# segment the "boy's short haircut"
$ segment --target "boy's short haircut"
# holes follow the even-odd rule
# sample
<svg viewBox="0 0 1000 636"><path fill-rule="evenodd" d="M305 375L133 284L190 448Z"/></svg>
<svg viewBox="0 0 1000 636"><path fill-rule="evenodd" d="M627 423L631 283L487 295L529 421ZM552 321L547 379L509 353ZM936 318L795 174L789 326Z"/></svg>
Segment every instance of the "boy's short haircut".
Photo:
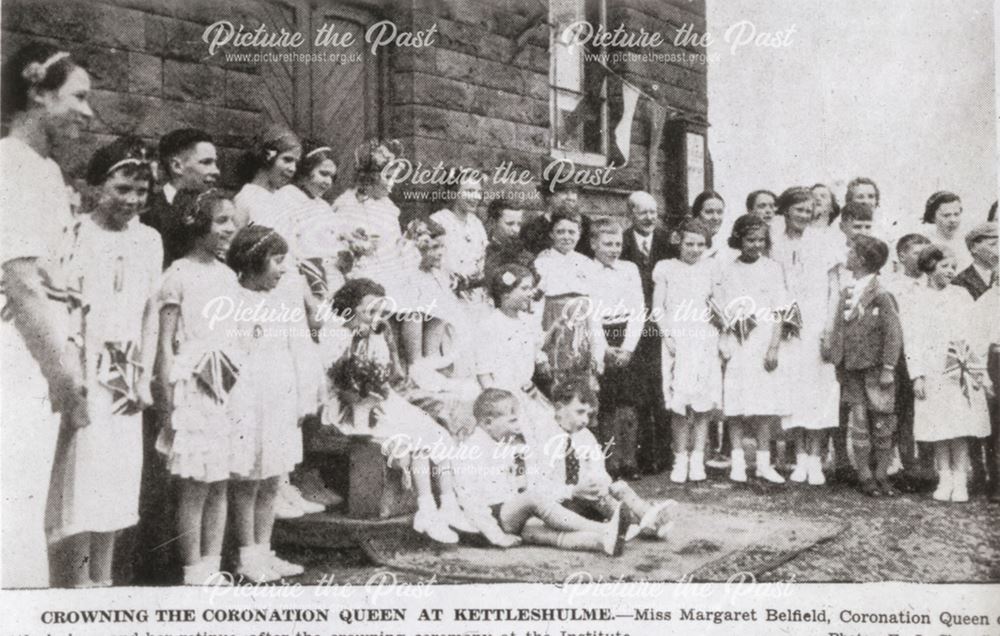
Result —
<svg viewBox="0 0 1000 636"><path fill-rule="evenodd" d="M932 242L922 234L914 233L910 233L903 236L897 241L896 250L897 255L901 255L904 251L917 244L929 244Z"/></svg>
<svg viewBox="0 0 1000 636"><path fill-rule="evenodd" d="M623 234L623 230L619 223L613 219L608 217L603 217L594 221L591 227L590 235L591 241L595 241L600 235L609 234Z"/></svg>
<svg viewBox="0 0 1000 636"><path fill-rule="evenodd" d="M866 271L875 273L879 272L886 263L888 259L889 249L886 243L877 238L866 235L859 235L853 238L853 244L856 254L861 258L865 265Z"/></svg>
<svg viewBox="0 0 1000 636"><path fill-rule="evenodd" d="M486 418L506 415L517 410L517 403L514 395L509 391L497 388L485 388L476 399L473 406L473 414L476 421L480 422ZM513 407L509 409L501 408L509 402Z"/></svg>
<svg viewBox="0 0 1000 636"><path fill-rule="evenodd" d="M579 399L581 403L589 405L593 407L597 407L597 397L593 389L585 378L580 378L570 377L554 385L551 392L551 400L555 406L569 404L575 398Z"/></svg>
<svg viewBox="0 0 1000 636"><path fill-rule="evenodd" d="M848 183L845 196L845 201L848 203L852 202L852 195L855 188L861 185L871 185L875 191L876 206L880 204L880 191L876 183L872 179L865 177L856 177Z"/></svg>
<svg viewBox="0 0 1000 636"><path fill-rule="evenodd" d="M191 149L199 143L206 143L215 144L212 136L203 130L194 128L183 128L168 132L160 139L157 150L164 174L168 179L172 177L169 166L170 161L176 156Z"/></svg>
<svg viewBox="0 0 1000 636"><path fill-rule="evenodd" d="M841 216L844 222L849 223L855 221L873 221L873 211L871 207L865 204L853 202L847 202L841 210Z"/></svg>

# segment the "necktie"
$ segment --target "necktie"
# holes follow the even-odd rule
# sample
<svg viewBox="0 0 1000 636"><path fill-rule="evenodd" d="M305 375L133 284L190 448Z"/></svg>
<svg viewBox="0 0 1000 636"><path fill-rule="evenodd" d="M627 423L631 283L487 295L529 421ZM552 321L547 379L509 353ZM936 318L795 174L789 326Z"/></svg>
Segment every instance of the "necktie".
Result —
<svg viewBox="0 0 1000 636"><path fill-rule="evenodd" d="M644 259L648 259L650 250L650 237L644 236L640 237L639 245L640 251Z"/></svg>
<svg viewBox="0 0 1000 636"><path fill-rule="evenodd" d="M517 481L517 491L520 493L525 492L526 488L525 478L526 470L526 465L523 447L519 447L514 453L513 457L514 461L515 480Z"/></svg>
<svg viewBox="0 0 1000 636"><path fill-rule="evenodd" d="M580 463L573 447L572 438L568 434L565 452L565 469L566 473L565 482L568 485L575 485L579 483L579 479Z"/></svg>

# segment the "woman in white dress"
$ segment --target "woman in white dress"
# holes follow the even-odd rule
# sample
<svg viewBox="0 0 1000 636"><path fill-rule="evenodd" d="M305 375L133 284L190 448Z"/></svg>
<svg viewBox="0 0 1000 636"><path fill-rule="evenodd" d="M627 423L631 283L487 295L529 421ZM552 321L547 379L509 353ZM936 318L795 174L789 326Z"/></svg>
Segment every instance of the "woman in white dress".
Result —
<svg viewBox="0 0 1000 636"><path fill-rule="evenodd" d="M142 466L142 409L152 404L150 386L158 333L158 314L149 301L158 290L162 261L162 244L158 232L139 222L138 213L144 209L152 178L146 149L137 138L124 138L96 151L88 167L87 181L94 189L95 207L80 222L77 249L69 269L73 280L81 281L81 299L87 310L84 338L89 426L83 428L63 427L60 434L50 492L47 529L63 570L62 582L71 587L110 587L112 558L117 532L138 522L138 505Z"/></svg>
<svg viewBox="0 0 1000 636"><path fill-rule="evenodd" d="M837 261L836 253L827 243L828 235L813 225L815 215L813 194L807 188L789 188L779 197L778 213L783 222L774 222L782 228L773 228L770 256L783 267L790 298L795 300L801 313L801 324L796 333L787 332L784 348L789 362L790 376L797 386L789 417L782 418L782 425L796 445L796 464L790 478L794 483L808 481L810 485L821 485L826 482L821 467L827 429L837 428L839 421L840 388L833 365L823 361L820 351L827 320L829 270Z"/></svg>
<svg viewBox="0 0 1000 636"><path fill-rule="evenodd" d="M67 337L80 331L80 312L72 312L63 267L72 251L73 221L66 185L59 167L49 156L53 143L63 138L74 138L93 113L88 103L90 76L68 53L48 44L30 43L9 57L3 67L2 110L10 120L10 135L0 141L0 261L3 271L3 309L0 313L0 353L2 396L18 396L4 401L0 426L0 487L2 491L2 588L45 587L50 583L44 522L46 501L61 413L67 425L82 427L88 424L80 343L67 345Z"/></svg>
<svg viewBox="0 0 1000 636"><path fill-rule="evenodd" d="M292 180L302 153L301 143L294 133L283 127L273 125L254 138L249 149L241 156L237 169L237 178L244 184L233 200L241 217L237 219L237 228L245 226L247 222L273 227L282 225L279 212L274 205L273 194Z"/></svg>
<svg viewBox="0 0 1000 636"><path fill-rule="evenodd" d="M962 229L962 222L963 209L961 199L957 194L946 191L937 191L929 197L926 204L923 219L919 232L928 238L932 244L948 247L954 255L957 269L960 272L972 264L973 260L964 239L965 233Z"/></svg>
<svg viewBox="0 0 1000 636"><path fill-rule="evenodd" d="M970 467L968 437L988 437L990 433L987 399L986 361L990 339L989 329L983 321L976 319L980 314L967 290L950 283L956 272L955 258L949 249L931 245L922 250L919 261L920 269L927 274L927 286L910 296L911 303L901 308L902 325L906 338L906 358L915 396L914 417L914 437L917 442L929 442L933 444L939 482L933 496L937 501L968 502L967 478Z"/></svg>
<svg viewBox="0 0 1000 636"><path fill-rule="evenodd" d="M677 229L680 240L680 258L661 260L653 270L654 292L652 305L662 337L662 371L665 405L674 415L671 422L675 461L670 478L676 483L706 480L704 459L709 419L722 407L722 364L719 354L719 331L707 320L708 305L712 292L712 262L702 258L705 250L708 230L704 222L692 218Z"/></svg>

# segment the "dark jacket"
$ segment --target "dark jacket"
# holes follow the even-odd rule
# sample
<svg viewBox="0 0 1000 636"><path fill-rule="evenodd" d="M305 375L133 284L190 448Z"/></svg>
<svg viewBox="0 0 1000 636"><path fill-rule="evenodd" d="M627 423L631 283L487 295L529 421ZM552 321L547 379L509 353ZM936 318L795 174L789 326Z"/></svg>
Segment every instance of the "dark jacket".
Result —
<svg viewBox="0 0 1000 636"><path fill-rule="evenodd" d="M536 255L543 250L551 247L550 228L550 221L544 214L540 214L522 225L520 236L525 248ZM591 222L587 215L581 213L580 238L575 251L592 258L593 254L590 244L590 230Z"/></svg>
<svg viewBox="0 0 1000 636"><path fill-rule="evenodd" d="M952 281L952 284L965 288L970 294L974 300L978 300L980 296L988 290L989 286L989 281L984 281L973 265L970 266L958 273Z"/></svg>
<svg viewBox="0 0 1000 636"><path fill-rule="evenodd" d="M147 206L147 210L140 215L140 221L146 225L156 230L161 236L164 257L163 268L165 269L176 260L183 256L186 247L179 238L175 229L177 221L175 209L166 199L162 191L158 191L150 195Z"/></svg>
<svg viewBox="0 0 1000 636"><path fill-rule="evenodd" d="M830 344L829 359L837 367L844 370L861 370L877 367L894 367L899 362L903 340L896 299L882 285L877 276L868 285L848 318L844 315L851 291L845 289L841 294Z"/></svg>
<svg viewBox="0 0 1000 636"><path fill-rule="evenodd" d="M621 260L635 263L638 267L642 284L645 303L647 311L651 307L653 290L652 272L655 266L660 260L677 258L679 254L678 248L670 242L670 234L665 230L659 227L654 229L648 258L644 257L639 249L633 228L629 227L623 233L623 246Z"/></svg>

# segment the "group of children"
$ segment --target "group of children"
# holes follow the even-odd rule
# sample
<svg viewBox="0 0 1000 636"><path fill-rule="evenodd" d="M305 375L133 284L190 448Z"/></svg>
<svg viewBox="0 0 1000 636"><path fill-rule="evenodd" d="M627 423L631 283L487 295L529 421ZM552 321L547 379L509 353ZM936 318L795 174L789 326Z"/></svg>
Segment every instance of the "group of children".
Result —
<svg viewBox="0 0 1000 636"><path fill-rule="evenodd" d="M772 462L772 438L784 428L798 453L791 480L822 486L831 433L837 462L854 461L860 490L870 495L898 494L888 477L899 446L905 464L932 450L939 481L935 499L965 502L970 463L983 448L968 441L991 434L986 400L995 398L983 361L996 353L996 225L977 226L966 238L972 275L990 278L977 293L951 285L957 271L954 249L913 233L897 242L899 273L890 272L888 245L870 234L877 205L855 196L840 210L822 186L752 194L726 242L718 236L725 204L714 191L701 194L666 246L658 244L654 198L635 192L633 227L580 214L575 192L542 186L548 209L525 224L519 203L502 198L490 203L486 227L479 218L483 182L459 173L449 180L448 208L404 224L390 194L395 184L383 169L401 152L397 143L373 141L355 151L355 184L327 205L337 169L331 147L274 127L258 136L239 164L244 185L235 198L215 186L220 174L211 137L193 128L174 131L161 140L157 160L138 138L121 138L98 150L89 163L82 206L59 235L72 245L59 253L67 287L48 290L70 306L70 352L59 363L82 377L65 398L47 500L46 531L65 570L58 580L74 587L109 586L116 532L137 522L145 447L153 447L176 484L175 529L185 584L225 583L224 570L258 583L301 574L304 568L277 557L270 543L277 512L323 509L292 486L303 461L303 421L312 416L345 435L372 438L417 497L413 527L437 542L456 543L462 533L478 533L500 548L521 542L617 555L633 537L665 538L669 528L668 504L644 502L620 476L634 476L635 424L617 414L631 409L650 325L659 338L663 406L672 412L673 482L705 480L709 432L723 422L730 433L730 479L746 482L745 436L755 439L755 475L772 483L785 482ZM937 192L928 203L927 222L953 244L956 196ZM87 75L64 56L41 49L29 79L54 67ZM36 106L14 127L24 139L47 116ZM232 568L221 562L227 526L239 550ZM3 146L4 157L25 154L13 140ZM615 446L627 448L619 465L608 461ZM912 401L912 424L896 421ZM45 239L21 242L41 254ZM627 247L649 272L623 257ZM875 184L856 179L853 195Z"/></svg>

